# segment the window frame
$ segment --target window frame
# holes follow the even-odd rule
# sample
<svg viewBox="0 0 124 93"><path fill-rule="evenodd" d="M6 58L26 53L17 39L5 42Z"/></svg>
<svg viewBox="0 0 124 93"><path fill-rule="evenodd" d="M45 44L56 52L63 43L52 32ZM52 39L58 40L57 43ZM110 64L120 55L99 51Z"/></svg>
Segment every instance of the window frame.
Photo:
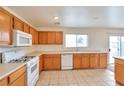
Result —
<svg viewBox="0 0 124 93"><path fill-rule="evenodd" d="M67 48L76 48L74 49L81 48L87 48L89 44L89 38L88 34L84 33L65 33L64 38L65 36L64 41L64 47ZM72 35L76 35L76 47L66 47L66 36L67 34ZM86 35L87 37L87 46L81 47L77 47L77 35Z"/></svg>

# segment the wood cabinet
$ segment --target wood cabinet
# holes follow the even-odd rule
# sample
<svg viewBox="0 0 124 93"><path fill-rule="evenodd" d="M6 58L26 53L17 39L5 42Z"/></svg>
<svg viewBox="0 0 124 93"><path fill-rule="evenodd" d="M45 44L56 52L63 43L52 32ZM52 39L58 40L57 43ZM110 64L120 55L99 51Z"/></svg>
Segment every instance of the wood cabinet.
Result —
<svg viewBox="0 0 124 93"><path fill-rule="evenodd" d="M107 68L107 53L100 53L99 56L99 68Z"/></svg>
<svg viewBox="0 0 124 93"><path fill-rule="evenodd" d="M14 25L13 24L14 28L14 29L18 29L19 30L24 31L24 22L19 19L16 17L14 17L14 23L13 21Z"/></svg>
<svg viewBox="0 0 124 93"><path fill-rule="evenodd" d="M9 85L12 86L25 86L26 84L26 66L23 67L12 73L12 74L8 76L9 81Z"/></svg>
<svg viewBox="0 0 124 93"><path fill-rule="evenodd" d="M33 28L31 26L30 28L30 33L32 36L32 44L35 44L35 32Z"/></svg>
<svg viewBox="0 0 124 93"><path fill-rule="evenodd" d="M99 54L95 53L91 54L90 55L90 68L98 68L99 62Z"/></svg>
<svg viewBox="0 0 124 93"><path fill-rule="evenodd" d="M123 75L124 71L124 60L116 59L115 60L115 73L114 71L115 75L114 73L115 77L115 80L121 84L123 84L124 86L124 73Z"/></svg>
<svg viewBox="0 0 124 93"><path fill-rule="evenodd" d="M35 29L34 36L35 34L34 39L34 43L37 44L38 44L38 33Z"/></svg>
<svg viewBox="0 0 124 93"><path fill-rule="evenodd" d="M63 44L63 32L56 32L55 41L56 44Z"/></svg>
<svg viewBox="0 0 124 93"><path fill-rule="evenodd" d="M7 86L8 84L8 78L5 77L4 79L0 80L0 86Z"/></svg>
<svg viewBox="0 0 124 93"><path fill-rule="evenodd" d="M29 33L30 33L30 26L28 24L24 23L24 32Z"/></svg>
<svg viewBox="0 0 124 93"><path fill-rule="evenodd" d="M82 54L74 54L73 57L73 68L76 69L81 69L82 56Z"/></svg>
<svg viewBox="0 0 124 93"><path fill-rule="evenodd" d="M73 57L73 65L74 69L89 68L106 68L107 66L107 53L94 53L86 54L82 53L84 54L74 54Z"/></svg>
<svg viewBox="0 0 124 93"><path fill-rule="evenodd" d="M82 55L81 68L89 68L90 64L89 60L90 62L89 58L89 54L84 54Z"/></svg>
<svg viewBox="0 0 124 93"><path fill-rule="evenodd" d="M32 36L32 44L38 44L38 33L34 28L30 27L30 33Z"/></svg>
<svg viewBox="0 0 124 93"><path fill-rule="evenodd" d="M23 73L19 78L9 85L12 86L25 86L26 84L25 85L26 77L26 73Z"/></svg>
<svg viewBox="0 0 124 93"><path fill-rule="evenodd" d="M73 57L73 62L74 66L73 64L74 68L74 69L85 68L89 68L90 63L89 62L89 54L74 54Z"/></svg>
<svg viewBox="0 0 124 93"><path fill-rule="evenodd" d="M11 44L12 42L12 15L10 14L2 8L0 8L0 44Z"/></svg>
<svg viewBox="0 0 124 93"><path fill-rule="evenodd" d="M63 44L63 32L57 32L53 31L49 32L45 31L43 32L39 32L39 44Z"/></svg>
<svg viewBox="0 0 124 93"><path fill-rule="evenodd" d="M26 71L26 66L24 66L18 69L14 72L7 76L1 80L0 81L0 86L23 86L27 85Z"/></svg>
<svg viewBox="0 0 124 93"><path fill-rule="evenodd" d="M38 58L40 59L39 64L39 74L42 72L43 68L43 59L42 55Z"/></svg>
<svg viewBox="0 0 124 93"><path fill-rule="evenodd" d="M48 44L55 44L55 37L56 33L54 32L48 32Z"/></svg>
<svg viewBox="0 0 124 93"><path fill-rule="evenodd" d="M44 70L60 70L61 66L61 55L59 54L45 54L47 55L43 55L43 60L44 68L43 66Z"/></svg>
<svg viewBox="0 0 124 93"><path fill-rule="evenodd" d="M39 44L47 44L48 42L47 43L48 39L48 33L46 32L38 32L39 38L38 36Z"/></svg>

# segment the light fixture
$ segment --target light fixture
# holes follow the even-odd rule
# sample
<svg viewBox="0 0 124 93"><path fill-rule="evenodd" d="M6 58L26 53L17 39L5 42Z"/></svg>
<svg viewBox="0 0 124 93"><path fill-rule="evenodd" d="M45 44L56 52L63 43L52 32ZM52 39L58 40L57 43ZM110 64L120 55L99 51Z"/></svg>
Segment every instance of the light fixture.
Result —
<svg viewBox="0 0 124 93"><path fill-rule="evenodd" d="M58 16L54 16L54 19L57 20L60 18Z"/></svg>

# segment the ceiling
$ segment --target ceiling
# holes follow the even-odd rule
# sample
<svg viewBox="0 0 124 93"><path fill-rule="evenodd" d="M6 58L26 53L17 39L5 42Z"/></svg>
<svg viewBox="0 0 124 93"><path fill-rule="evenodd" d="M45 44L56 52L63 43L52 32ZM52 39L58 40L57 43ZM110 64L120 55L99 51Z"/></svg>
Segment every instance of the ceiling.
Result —
<svg viewBox="0 0 124 93"><path fill-rule="evenodd" d="M115 6L111 7L103 6L10 6L7 8L9 8L16 13L22 17L27 21L34 26L39 27L55 26L66 27L113 27L124 28L124 7ZM60 18L57 20L55 20L54 17L57 16ZM61 24L56 24L54 23L58 22Z"/></svg>

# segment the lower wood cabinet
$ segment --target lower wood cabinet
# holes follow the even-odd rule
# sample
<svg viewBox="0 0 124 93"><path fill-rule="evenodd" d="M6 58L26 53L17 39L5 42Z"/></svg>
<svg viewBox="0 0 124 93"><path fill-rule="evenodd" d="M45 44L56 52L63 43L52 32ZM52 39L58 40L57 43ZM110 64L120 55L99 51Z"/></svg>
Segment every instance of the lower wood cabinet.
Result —
<svg viewBox="0 0 124 93"><path fill-rule="evenodd" d="M26 67L25 66L21 68L16 71L10 75L9 74L8 80L9 78L9 85L11 85L14 86L12 85L17 86L24 86L26 82L26 73L25 75L26 71Z"/></svg>
<svg viewBox="0 0 124 93"><path fill-rule="evenodd" d="M43 68L43 59L42 55L40 56L39 57L40 61L39 62L39 74L42 72Z"/></svg>
<svg viewBox="0 0 124 93"><path fill-rule="evenodd" d="M23 86L27 85L27 81L26 78L27 80L26 75L26 66L24 66L22 67L9 75L1 80L0 81L0 86Z"/></svg>
<svg viewBox="0 0 124 93"><path fill-rule="evenodd" d="M117 59L115 59L115 74L114 74L115 76L115 80L120 83L124 85L124 61Z"/></svg>
<svg viewBox="0 0 124 93"><path fill-rule="evenodd" d="M8 84L8 78L4 77L6 78L4 78L1 80L0 81L0 86L7 86Z"/></svg>
<svg viewBox="0 0 124 93"><path fill-rule="evenodd" d="M73 68L76 69L80 69L81 67L82 55L83 54L74 54L73 57Z"/></svg>
<svg viewBox="0 0 124 93"><path fill-rule="evenodd" d="M90 68L98 68L99 66L99 54L95 53L91 54L90 55Z"/></svg>
<svg viewBox="0 0 124 93"><path fill-rule="evenodd" d="M44 63L43 68L45 70L60 70L61 68L61 55L59 54L45 54L47 55L43 55L43 65Z"/></svg>
<svg viewBox="0 0 124 93"><path fill-rule="evenodd" d="M73 68L76 69L91 68L106 68L107 66L107 53L93 53L87 54L81 53L83 54L74 54L73 57Z"/></svg>
<svg viewBox="0 0 124 93"><path fill-rule="evenodd" d="M99 56L99 68L107 68L107 59L108 61L107 57L107 53L100 53Z"/></svg>
<svg viewBox="0 0 124 93"><path fill-rule="evenodd" d="M88 68L89 68L90 63L88 62L90 61L89 58L89 54L74 54L73 57L73 68L75 69Z"/></svg>
<svg viewBox="0 0 124 93"><path fill-rule="evenodd" d="M84 54L82 55L81 68L89 68L90 65L89 54Z"/></svg>
<svg viewBox="0 0 124 93"><path fill-rule="evenodd" d="M26 84L26 73L24 73L12 83L11 82L10 86L25 86Z"/></svg>

